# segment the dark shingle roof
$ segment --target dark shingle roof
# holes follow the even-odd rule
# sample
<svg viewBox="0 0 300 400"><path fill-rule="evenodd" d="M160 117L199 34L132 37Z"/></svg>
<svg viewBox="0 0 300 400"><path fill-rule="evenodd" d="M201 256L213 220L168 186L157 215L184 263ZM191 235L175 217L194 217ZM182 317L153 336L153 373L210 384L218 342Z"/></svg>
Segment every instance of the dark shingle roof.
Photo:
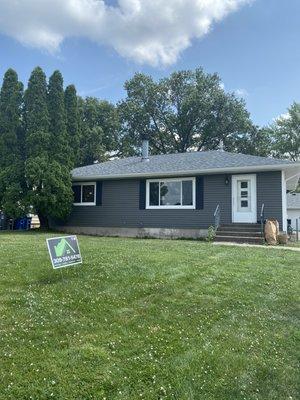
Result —
<svg viewBox="0 0 300 400"><path fill-rule="evenodd" d="M287 208L290 209L300 209L300 193L288 193L287 196Z"/></svg>
<svg viewBox="0 0 300 400"><path fill-rule="evenodd" d="M229 170L231 168L235 170L239 168L244 169L247 167L264 167L269 166L275 168L280 165L293 165L294 163L290 161L279 159L261 157L222 151L205 151L201 152L192 152L150 156L148 161L141 161L141 157L132 157L114 160L82 167L76 168L72 171L73 179L106 178L116 178L140 176L167 175L176 174L203 173L214 170L223 169Z"/></svg>

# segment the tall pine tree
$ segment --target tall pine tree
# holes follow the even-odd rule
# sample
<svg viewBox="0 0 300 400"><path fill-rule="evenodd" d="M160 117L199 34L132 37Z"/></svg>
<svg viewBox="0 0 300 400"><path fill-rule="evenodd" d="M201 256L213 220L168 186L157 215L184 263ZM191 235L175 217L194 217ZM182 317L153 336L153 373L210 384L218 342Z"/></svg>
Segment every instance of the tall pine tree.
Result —
<svg viewBox="0 0 300 400"><path fill-rule="evenodd" d="M49 80L47 101L50 124L49 128L50 136L50 152L52 159L57 161L63 165L71 166L69 141L68 140L66 122L66 117L64 101L63 78L59 71L54 71Z"/></svg>
<svg viewBox="0 0 300 400"><path fill-rule="evenodd" d="M70 156L72 166L78 165L80 154L80 141L79 118L78 101L77 96L76 89L74 85L68 85L65 90L64 98L66 117L66 123L68 139L69 147L71 153Z"/></svg>
<svg viewBox="0 0 300 400"><path fill-rule="evenodd" d="M50 155L53 170L53 174L51 175L52 183L52 195L54 195L55 206L53 210L50 206L49 216L56 218L63 219L68 215L71 210L73 199L71 176L71 169L73 165L71 154L71 150L68 137L67 128L67 123L64 99L63 78L61 72L56 70L51 76L49 80L47 101L50 124L49 130L50 134L50 142L49 157Z"/></svg>
<svg viewBox="0 0 300 400"><path fill-rule="evenodd" d="M29 188L29 200L39 217L40 221L41 227L48 227L47 210L47 195L45 191L46 184L44 174L49 169L49 162L48 151L50 146L49 123L49 117L47 107L47 89L46 76L40 67L36 67L32 72L29 80L28 87L25 93L25 112L26 134L26 159L25 170Z"/></svg>
<svg viewBox="0 0 300 400"><path fill-rule="evenodd" d="M55 90L49 90L49 95L47 92L47 86L45 74L39 66L32 71L25 95L26 144L27 159L26 160L26 177L29 187L29 201L39 216L41 227L47 228L49 224L49 218L63 218L68 215L71 207L72 198L71 181L69 170L64 161L62 153L64 149L62 145L63 139L54 131L54 111L53 100L50 96L56 97ZM57 116L59 121L55 125L59 129L64 126L63 120L64 116ZM55 142L55 137L58 142Z"/></svg>
<svg viewBox="0 0 300 400"><path fill-rule="evenodd" d="M23 215L26 211L26 184L24 175L23 140L23 134L24 134L21 115L22 111L23 93L23 85L18 80L17 74L14 70L10 69L5 73L0 95L0 208L8 215L12 217L17 217Z"/></svg>

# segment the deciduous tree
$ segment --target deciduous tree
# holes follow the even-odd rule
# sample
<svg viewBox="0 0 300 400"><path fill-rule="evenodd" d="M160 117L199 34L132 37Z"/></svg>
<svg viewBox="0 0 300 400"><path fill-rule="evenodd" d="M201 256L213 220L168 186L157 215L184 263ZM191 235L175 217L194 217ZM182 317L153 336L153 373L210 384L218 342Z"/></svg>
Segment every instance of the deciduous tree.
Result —
<svg viewBox="0 0 300 400"><path fill-rule="evenodd" d="M234 151L246 154L255 155L260 156L267 157L272 155L274 140L272 131L268 128L261 128L257 126L252 126L248 131L241 134L236 134L232 141L232 147Z"/></svg>
<svg viewBox="0 0 300 400"><path fill-rule="evenodd" d="M80 102L81 136L80 146L81 150L80 164L85 165L108 160L113 156L118 156L120 153L120 124L118 112L115 106L108 102L90 97L85 98L87 99L80 99L79 104Z"/></svg>
<svg viewBox="0 0 300 400"><path fill-rule="evenodd" d="M287 114L278 118L275 123L271 126L272 132L274 139L274 149L276 156L287 158L296 161L300 159L300 103L294 102L288 110Z"/></svg>
<svg viewBox="0 0 300 400"><path fill-rule="evenodd" d="M243 100L239 99L232 93L226 93L222 87L220 79L217 74L206 74L201 68L194 71L178 71L156 83L150 76L138 73L130 80L125 83L125 88L127 92L127 98L119 104L119 108L122 122L122 150L124 154L136 154L141 135L149 137L152 153L184 152L191 150L201 150L216 149L222 140L225 145L225 149L234 150L237 136L249 131L252 125Z"/></svg>

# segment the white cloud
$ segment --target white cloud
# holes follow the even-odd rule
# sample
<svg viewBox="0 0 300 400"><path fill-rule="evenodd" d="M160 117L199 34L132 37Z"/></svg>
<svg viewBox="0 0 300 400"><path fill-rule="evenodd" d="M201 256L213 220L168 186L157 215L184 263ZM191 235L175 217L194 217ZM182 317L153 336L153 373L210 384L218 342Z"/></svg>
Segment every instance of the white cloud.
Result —
<svg viewBox="0 0 300 400"><path fill-rule="evenodd" d="M242 98L246 98L249 94L247 90L242 88L237 88L239 89L235 89L234 92L236 96Z"/></svg>
<svg viewBox="0 0 300 400"><path fill-rule="evenodd" d="M58 51L62 42L69 37L85 37L99 44L112 46L120 55L130 58L140 63L147 63L151 65L168 65L174 63L182 51L191 45L191 39L204 37L209 31L214 23L220 21L230 13L235 11L241 6L254 0L120 0L113 6L102 0L0 0L0 32L12 37L24 44L53 52Z"/></svg>
<svg viewBox="0 0 300 400"><path fill-rule="evenodd" d="M274 118L273 117L273 122L284 121L290 119L291 116L290 115L287 111L286 113L283 113L278 116Z"/></svg>

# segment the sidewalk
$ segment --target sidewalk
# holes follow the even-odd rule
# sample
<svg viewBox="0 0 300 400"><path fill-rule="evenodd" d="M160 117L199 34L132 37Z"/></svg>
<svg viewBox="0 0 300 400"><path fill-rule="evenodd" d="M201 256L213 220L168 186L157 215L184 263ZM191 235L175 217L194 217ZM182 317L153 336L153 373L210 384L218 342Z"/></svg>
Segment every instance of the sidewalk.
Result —
<svg viewBox="0 0 300 400"><path fill-rule="evenodd" d="M288 250L293 251L300 252L300 247L296 247L280 246L279 245L277 246L259 245L255 244L240 243L224 242L214 242L211 244L215 245L228 246L247 247L251 247L263 249L271 249L284 250Z"/></svg>

